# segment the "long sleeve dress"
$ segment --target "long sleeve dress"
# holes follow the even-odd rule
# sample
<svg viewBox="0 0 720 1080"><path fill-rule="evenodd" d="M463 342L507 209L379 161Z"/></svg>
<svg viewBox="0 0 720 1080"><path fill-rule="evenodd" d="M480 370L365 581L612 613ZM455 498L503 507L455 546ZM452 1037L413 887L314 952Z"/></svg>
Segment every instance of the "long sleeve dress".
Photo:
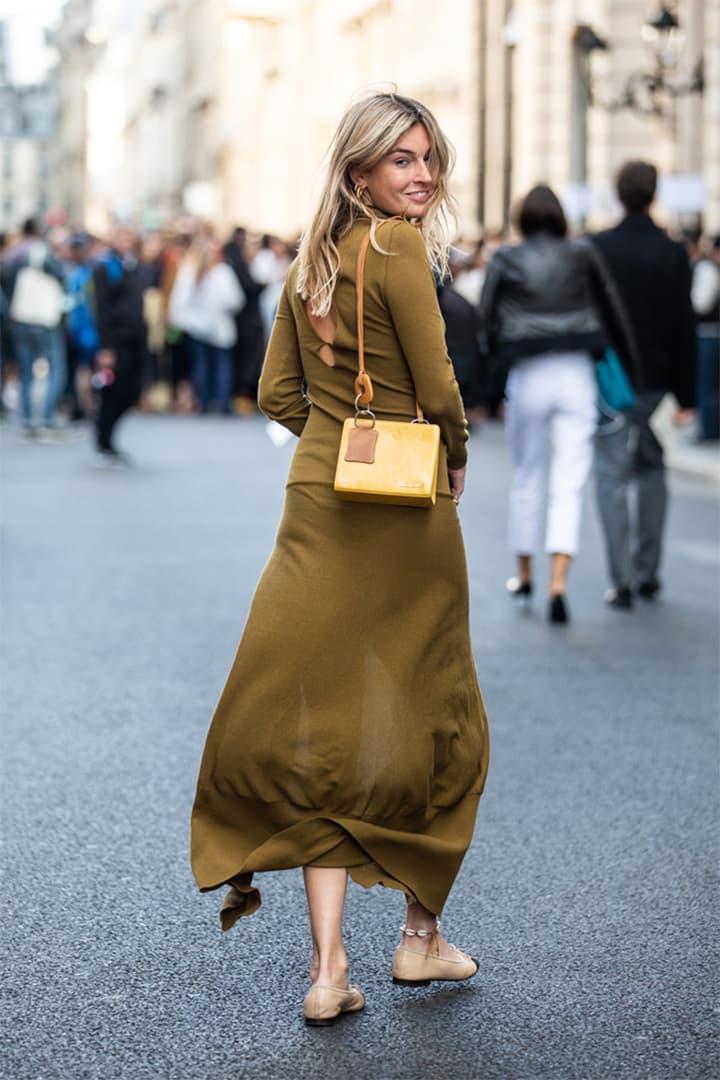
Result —
<svg viewBox="0 0 720 1080"><path fill-rule="evenodd" d="M258 389L261 410L299 436L287 483L285 505L273 552L257 587L242 640L210 727L201 766L192 821L192 866L201 891L230 885L220 916L224 929L260 906L260 895L251 878L257 872L303 866L346 867L356 883L398 888L436 913L441 911L471 839L488 761L487 725L470 644L467 572L459 518L450 491L446 468L465 464L467 432L461 400L445 345L444 330L422 236L407 220L390 220L377 230L377 243L387 255L370 246L365 269L365 357L375 390L373 409L380 419L413 419L416 396L428 419L440 425L442 438L437 504L429 509L342 501L332 489L342 423L352 413L357 369L356 260L368 223L358 221L339 243L340 271L330 317L311 318L296 290L296 265L289 269Z"/></svg>

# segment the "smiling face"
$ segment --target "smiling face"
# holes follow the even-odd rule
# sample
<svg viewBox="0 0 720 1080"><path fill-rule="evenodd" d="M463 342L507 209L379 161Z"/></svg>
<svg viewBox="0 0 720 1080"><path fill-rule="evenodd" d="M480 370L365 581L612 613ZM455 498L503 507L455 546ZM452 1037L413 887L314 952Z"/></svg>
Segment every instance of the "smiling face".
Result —
<svg viewBox="0 0 720 1080"><path fill-rule="evenodd" d="M370 170L364 173L354 170L351 174L352 181L365 188L372 204L378 209L391 216L400 215L417 219L422 218L435 188L435 183L432 172L431 144L426 130L422 123L416 123L401 136L395 146Z"/></svg>

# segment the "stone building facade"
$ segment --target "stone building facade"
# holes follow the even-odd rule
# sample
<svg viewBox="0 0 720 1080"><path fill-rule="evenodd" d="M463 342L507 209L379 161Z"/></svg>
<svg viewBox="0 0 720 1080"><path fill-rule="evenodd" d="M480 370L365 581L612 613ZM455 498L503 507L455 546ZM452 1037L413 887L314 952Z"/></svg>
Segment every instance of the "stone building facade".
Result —
<svg viewBox="0 0 720 1080"><path fill-rule="evenodd" d="M238 3L236 10L235 54L226 57L230 73L228 100L236 102L236 139L226 147L225 162L230 174L225 209L229 217L257 227L275 228L289 235L300 229L306 218L321 162L342 110L360 92L374 86L387 89L395 84L400 92L419 97L433 110L458 151L454 187L463 218L472 217L475 207L476 177L477 55L476 46L478 0L458 0L443 6L429 0L376 0L372 2L321 0L297 0L288 4L284 17L259 19L247 14L250 5Z"/></svg>
<svg viewBox="0 0 720 1080"><path fill-rule="evenodd" d="M215 0L138 0L130 6L118 0L69 0L64 16L85 9L90 27L105 20L105 44L95 48L87 77L87 138L84 207L96 226L122 211L152 220L185 211L290 237L305 224L322 159L337 120L348 101L367 88L393 86L427 102L458 150L453 186L466 236L507 225L513 200L537 180L547 180L559 191L575 224L601 224L616 214L611 181L619 163L632 155L656 160L664 175L659 214L674 224L704 223L713 232L720 228L720 0L679 0L668 8L679 24L670 33L654 34L646 21L660 10L649 0L455 0L444 7L431 0ZM61 100L67 100L63 83L75 79L84 62L65 56L60 70ZM647 76L656 77L662 54L664 88L650 94ZM65 197L69 205L83 184L77 178ZM697 92L701 62L705 93ZM689 90L675 96L666 87ZM65 126L60 139L71 141Z"/></svg>
<svg viewBox="0 0 720 1080"><path fill-rule="evenodd" d="M92 12L92 0L68 0L64 8L62 22L54 39L58 54L57 84L58 90L58 117L53 156L53 202L63 207L70 222L80 222L84 219L86 197L88 128L87 123L87 80L95 60L95 48L87 36Z"/></svg>
<svg viewBox="0 0 720 1080"><path fill-rule="evenodd" d="M720 175L717 168L717 125L713 121L720 98L718 75L720 0L681 0L669 9L680 25L671 32L653 31L648 21L664 9L641 0L488 0L480 60L485 140L481 141L482 213L486 223L506 222L511 199L540 178L549 181L563 196L574 220L605 221L616 212L611 181L621 163L631 157L655 160L664 176L659 213L673 223L697 224L702 208L708 229L720 230ZM673 94L670 89L649 90L650 79L661 75L664 85L683 92ZM703 69L704 93L700 93L699 70Z"/></svg>
<svg viewBox="0 0 720 1080"><path fill-rule="evenodd" d="M15 232L24 219L31 217L42 218L51 205L51 154L54 143L57 108L55 87L52 80L34 85L16 85L11 81L5 23L0 22L0 230L7 232Z"/></svg>

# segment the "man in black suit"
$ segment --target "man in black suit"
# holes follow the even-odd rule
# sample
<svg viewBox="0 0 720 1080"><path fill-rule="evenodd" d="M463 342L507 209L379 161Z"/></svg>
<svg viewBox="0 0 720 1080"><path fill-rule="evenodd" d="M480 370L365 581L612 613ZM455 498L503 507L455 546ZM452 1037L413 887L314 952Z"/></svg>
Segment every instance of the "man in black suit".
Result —
<svg viewBox="0 0 720 1080"><path fill-rule="evenodd" d="M696 368L696 334L690 297L691 279L689 261L684 246L674 242L652 220L648 211L655 195L657 172L653 165L639 161L625 163L617 176L617 193L627 215L617 226L593 237L609 267L635 334L642 369L635 375L636 404L619 431L615 425L600 425L596 442L596 483L599 508L606 540L609 573L614 587L605 596L611 607L631 609L634 593L651 600L661 587L658 575L667 502L663 450L650 425L650 419L667 392L671 392L677 401L676 423L687 422L695 402ZM633 480L637 485L637 517L632 537L629 510L629 486Z"/></svg>

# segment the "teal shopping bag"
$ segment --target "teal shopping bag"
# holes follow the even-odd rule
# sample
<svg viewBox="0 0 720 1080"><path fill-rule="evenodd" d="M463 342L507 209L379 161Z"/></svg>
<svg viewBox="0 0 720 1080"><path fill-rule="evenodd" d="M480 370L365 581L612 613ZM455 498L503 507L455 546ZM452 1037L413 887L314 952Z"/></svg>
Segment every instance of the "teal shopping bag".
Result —
<svg viewBox="0 0 720 1080"><path fill-rule="evenodd" d="M607 349L602 359L596 362L596 377L601 404L617 412L625 412L630 410L635 406L636 396L626 372L616 352L611 349Z"/></svg>

